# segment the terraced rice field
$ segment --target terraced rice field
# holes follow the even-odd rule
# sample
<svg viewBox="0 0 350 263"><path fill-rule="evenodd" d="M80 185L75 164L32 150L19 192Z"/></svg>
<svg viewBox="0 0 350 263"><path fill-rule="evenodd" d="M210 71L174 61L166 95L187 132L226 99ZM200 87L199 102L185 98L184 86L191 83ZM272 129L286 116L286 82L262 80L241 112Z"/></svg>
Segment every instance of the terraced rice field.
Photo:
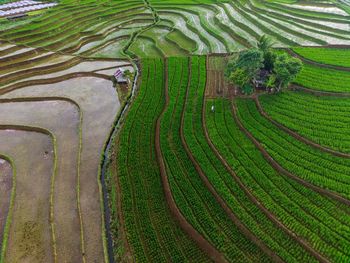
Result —
<svg viewBox="0 0 350 263"><path fill-rule="evenodd" d="M6 47L0 51L11 51L12 55L24 52L23 48L28 48L25 52L28 57L42 60L49 58L32 52L32 47L41 48L41 52L48 51L56 51L83 56L124 57L122 50L130 45L131 50L138 55L166 56L192 54L219 53L234 52L253 45L261 35L266 34L274 36L279 46L300 45L345 45L350 43L350 15L346 11L345 4L316 4L292 5L255 0L247 1L201 1L200 5L195 1L143 1L139 0L127 1L81 1L78 6L73 4L71 0L66 0L33 20L15 22L14 25L5 21L1 21L2 32L0 34L1 39L8 43L18 45ZM137 34L137 40L129 43L130 37Z"/></svg>
<svg viewBox="0 0 350 263"><path fill-rule="evenodd" d="M350 262L350 116L350 1L228 0L127 0L61 0L56 7L12 21L0 17L0 263L40 262L253 262ZM268 94L262 91L250 96L241 96L236 88L225 80L224 73L230 55L255 46L260 37L266 34L275 39L274 47L301 59L304 68L287 90L277 94ZM126 85L115 85L113 74L117 68L130 71L130 82Z"/></svg>
<svg viewBox="0 0 350 263"><path fill-rule="evenodd" d="M120 244L126 247L128 256L133 255L136 261L167 261L167 256L180 261L185 260L175 252L169 252L157 223L161 216L155 217L150 205L159 204L161 199L148 196L156 194L156 185L162 188L171 214L186 233L197 243L197 247L207 252L208 256L217 261L248 262L282 261L287 262L340 262L348 259L349 199L347 188L348 163L346 106L348 101L346 90L336 93L322 93L316 84L307 89L294 85L291 90L277 95L264 94L250 98L237 98L233 92L225 92L228 87L223 78L223 66L227 61L226 57L204 56L170 58L162 62L158 59L143 59L140 90L126 120L115 143L117 158L109 170L116 184L111 197L115 212L120 209ZM139 217L147 206L151 218ZM153 180L144 174L159 174ZM313 54L313 48L304 49ZM165 251L165 256L159 255L159 251ZM326 65L318 68L327 70ZM144 170L152 167L153 172ZM152 159L155 163L147 165ZM168 234L167 241L172 237ZM130 166L131 162L138 164Z"/></svg>

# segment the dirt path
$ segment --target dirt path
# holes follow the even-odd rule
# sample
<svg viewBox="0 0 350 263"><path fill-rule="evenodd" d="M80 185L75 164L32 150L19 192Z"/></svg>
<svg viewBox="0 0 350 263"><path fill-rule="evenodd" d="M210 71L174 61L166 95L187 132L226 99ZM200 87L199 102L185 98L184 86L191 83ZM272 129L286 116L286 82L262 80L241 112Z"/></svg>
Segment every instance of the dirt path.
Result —
<svg viewBox="0 0 350 263"><path fill-rule="evenodd" d="M227 57L221 55L219 56L207 55L206 65L207 73L207 83L205 91L205 97L208 98L224 97L228 97L232 96L233 88L230 88L224 76L225 65L227 62Z"/></svg>

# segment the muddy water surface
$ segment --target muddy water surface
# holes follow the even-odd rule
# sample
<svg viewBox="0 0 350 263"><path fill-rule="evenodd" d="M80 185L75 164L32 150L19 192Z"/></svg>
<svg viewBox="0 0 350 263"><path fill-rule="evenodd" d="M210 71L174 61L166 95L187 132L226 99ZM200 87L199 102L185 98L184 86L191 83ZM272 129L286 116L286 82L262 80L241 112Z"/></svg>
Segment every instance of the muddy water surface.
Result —
<svg viewBox="0 0 350 263"><path fill-rule="evenodd" d="M7 161L3 159L0 158L0 247L1 247L4 231L4 229L8 213L10 201L12 186L12 169L11 164Z"/></svg>
<svg viewBox="0 0 350 263"><path fill-rule="evenodd" d="M5 258L5 262L32 262L41 263L52 262L53 255L50 224L49 218L50 202L50 184L54 169L54 159L52 139L48 136L40 133L9 129L0 129L0 152L11 157L16 165L16 194L12 211L13 216L9 230L9 236Z"/></svg>
<svg viewBox="0 0 350 263"><path fill-rule="evenodd" d="M104 148L104 144L111 130L114 121L120 108L117 91L112 87L112 82L96 78L77 78L50 85L35 86L11 92L1 97L29 97L52 96L64 96L72 99L80 105L83 114L82 133L82 148L80 172L80 196L85 244L86 258L87 262L103 262L104 258L102 235L102 220L98 171L100 164L100 158Z"/></svg>
<svg viewBox="0 0 350 263"><path fill-rule="evenodd" d="M23 125L41 127L49 130L56 136L57 150L57 172L54 182L53 201L55 229L58 257L58 262L78 262L82 261L81 242L80 238L81 234L77 200L77 189L78 177L77 173L78 167L80 114L79 108L71 102L59 100L45 101L4 102L0 100L0 123L8 123L18 125ZM32 188L32 185L27 186ZM7 114L1 114L3 112Z"/></svg>

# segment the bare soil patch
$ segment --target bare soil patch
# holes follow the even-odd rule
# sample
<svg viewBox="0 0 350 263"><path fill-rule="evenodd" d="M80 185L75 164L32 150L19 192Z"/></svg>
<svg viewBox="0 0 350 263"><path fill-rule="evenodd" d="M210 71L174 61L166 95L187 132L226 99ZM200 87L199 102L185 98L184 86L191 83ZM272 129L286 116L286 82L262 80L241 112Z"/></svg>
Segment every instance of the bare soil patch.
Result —
<svg viewBox="0 0 350 263"><path fill-rule="evenodd" d="M207 86L205 92L205 98L228 97L234 97L234 88L226 80L224 74L226 65L228 61L228 57L224 56L208 56L207 61Z"/></svg>

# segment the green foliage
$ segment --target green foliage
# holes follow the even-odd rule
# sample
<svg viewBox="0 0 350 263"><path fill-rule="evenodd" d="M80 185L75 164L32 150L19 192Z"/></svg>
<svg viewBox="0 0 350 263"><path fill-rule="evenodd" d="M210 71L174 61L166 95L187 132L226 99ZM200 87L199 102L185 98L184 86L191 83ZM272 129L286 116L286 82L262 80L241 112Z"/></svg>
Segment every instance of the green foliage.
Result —
<svg viewBox="0 0 350 263"><path fill-rule="evenodd" d="M350 191L349 187L350 181L350 160L345 158L341 158L321 151L298 140L280 129L262 116L258 111L254 101L250 100L239 100L237 103L239 111L239 116L243 124L248 130L258 141L263 142L263 146L273 159L280 164L283 168L297 176L319 187L338 193L346 198L350 198Z"/></svg>
<svg viewBox="0 0 350 263"><path fill-rule="evenodd" d="M199 82L203 85L206 77L204 57L193 57L189 60L188 58L169 58L168 66L169 92L169 104L165 111L161 121L161 147L163 156L167 169L167 175L175 201L179 209L189 223L201 234L205 237L232 262L249 262L253 259L263 262L268 260L266 256L251 242L243 235L230 219L207 188L198 174L185 149L181 139L182 119L183 110L187 101L186 97L189 87L189 81L194 85ZM198 112L192 112L197 116ZM189 72L191 66L191 75Z"/></svg>
<svg viewBox="0 0 350 263"><path fill-rule="evenodd" d="M276 83L276 75L272 74L268 77L268 78L265 83L266 88L270 89L275 87Z"/></svg>
<svg viewBox="0 0 350 263"><path fill-rule="evenodd" d="M275 51L270 49L271 50L267 50L264 54L264 69L268 71L268 72L272 72L273 71L274 63L275 59L276 61L277 53Z"/></svg>
<svg viewBox="0 0 350 263"><path fill-rule="evenodd" d="M248 83L251 79L249 74L246 69L241 68L237 68L230 74L229 79L230 82L235 84L239 86L240 87L242 87Z"/></svg>
<svg viewBox="0 0 350 263"><path fill-rule="evenodd" d="M251 84L247 83L243 85L242 88L242 93L246 95L249 95L253 93L254 92L254 88Z"/></svg>
<svg viewBox="0 0 350 263"><path fill-rule="evenodd" d="M190 81L184 112L184 125L183 129L185 140L191 153L205 175L206 178L215 190L239 219L242 224L261 240L286 262L313 262L313 260L292 238L270 221L267 217L249 198L237 182L227 170L224 165L208 144L203 127L202 114L204 100L205 82L205 58L200 58L199 73L199 78L196 73ZM258 260L252 259L252 262L266 261L262 258ZM208 106L206 114L213 114Z"/></svg>
<svg viewBox="0 0 350 263"><path fill-rule="evenodd" d="M293 92L287 91L274 96L261 96L259 99L265 111L274 119L289 128L297 132L301 135L319 144L341 152L350 153L350 128L348 124L350 123L350 117L348 113L350 112L350 101L344 98L328 97L323 96L319 97L300 92Z"/></svg>
<svg viewBox="0 0 350 263"><path fill-rule="evenodd" d="M133 34L140 29L146 30L130 42L138 42L136 50L138 56L147 57L159 48L165 54L159 54L165 56L193 54L236 52L244 49L249 46L255 46L261 36L260 42L268 42L266 34L273 36L280 45L326 44L326 41L339 44L346 44L347 39L344 27L337 28L338 24L346 24L349 17L323 13L281 4L276 2L272 4L266 1L230 1L208 0L150 0L146 6L142 0L129 1L113 0L60 0L59 5L46 11L41 15L34 18L25 18L24 20L6 21L8 19L0 19L0 28L7 32L0 32L2 39L35 47L44 47L57 50L79 45L84 46L98 42L104 47L111 42L96 39L97 35L107 41L122 36L123 40L130 39ZM149 26L158 21L157 27L164 24L170 27L161 35ZM318 18L319 14L325 20L332 23L318 27L319 21L314 22L309 20ZM25 30L31 33L10 30L20 24L19 31ZM129 44L117 41L122 47ZM129 17L122 16L127 12L131 13ZM147 40L140 36L152 38ZM102 37L101 33L108 33ZM250 8L244 3L249 3ZM143 47L143 42L148 42Z"/></svg>
<svg viewBox="0 0 350 263"><path fill-rule="evenodd" d="M325 91L338 92L350 92L350 72L337 70L326 68L318 67L307 63L303 63L303 68L296 78L294 82L305 87L312 89Z"/></svg>
<svg viewBox="0 0 350 263"><path fill-rule="evenodd" d="M259 39L257 43L257 48L263 52L264 54L268 52L273 46L275 43L273 39L270 36L266 35L262 35Z"/></svg>
<svg viewBox="0 0 350 263"><path fill-rule="evenodd" d="M246 135L242 132L232 116L231 104L230 100L218 99L207 101L207 105L215 104L215 114L207 110L206 115L210 137L222 156L237 174L245 185L249 187L256 198L275 215L278 217L280 222L287 226L297 235L305 240L315 249L335 261L339 258L348 258L346 247L349 242L343 231L349 231L350 219L343 210L343 206L337 203L332 201L287 177L277 172L266 160ZM249 114L239 106L239 111L242 111L242 115ZM272 100L277 96L266 96L263 97ZM249 122L249 126L252 125L258 126L253 122ZM340 218L344 218L344 221L339 222ZM334 211L330 215L329 211Z"/></svg>
<svg viewBox="0 0 350 263"><path fill-rule="evenodd" d="M248 50L240 53L238 58L236 62L235 63L235 68L240 68L245 70L249 75L252 79L257 74L260 68L262 68L263 64L263 54L260 50L254 49L250 49Z"/></svg>
<svg viewBox="0 0 350 263"><path fill-rule="evenodd" d="M350 49L346 48L326 48L316 47L318 48L312 47L294 47L293 51L305 58L308 59L324 64L326 64L346 67L350 67Z"/></svg>
<svg viewBox="0 0 350 263"><path fill-rule="evenodd" d="M240 87L243 94L250 94L254 89L252 84L259 86L263 83L268 88L273 88L277 85L276 90L279 91L293 81L302 68L302 64L300 60L292 57L285 53L281 53L272 49L274 42L272 38L266 35L262 35L257 44L257 48L252 48L246 51L240 53L230 60L226 69L225 75L229 82Z"/></svg>
<svg viewBox="0 0 350 263"><path fill-rule="evenodd" d="M259 71L263 66L263 52L257 49L249 49L249 50L239 53L238 57L234 58L229 62L225 73L230 83L238 85L241 89L247 84L252 81Z"/></svg>
<svg viewBox="0 0 350 263"><path fill-rule="evenodd" d="M277 55L273 65L273 70L276 76L276 79L278 83L277 91L278 89L278 91L282 88L287 87L288 84L296 78L297 74L301 71L302 67L302 62L298 59L290 56L286 54L279 54L281 55Z"/></svg>
<svg viewBox="0 0 350 263"><path fill-rule="evenodd" d="M116 159L117 174L122 193L121 195L122 211L128 242L132 249L135 262L167 262L169 253L175 262L193 261L197 259L205 262L205 258L197 246L179 227L171 215L166 202L163 191L159 168L155 158L155 147L154 143L155 129L155 123L165 104L164 95L164 68L163 61L159 59L145 59L142 64L142 82L138 95L130 108L117 140L117 150Z"/></svg>
<svg viewBox="0 0 350 263"><path fill-rule="evenodd" d="M271 71L273 70L273 64L276 57L276 53L272 50L272 48L275 43L275 41L271 36L267 35L262 35L259 39L257 43L257 48L261 51L263 52L264 60L264 69L270 72Z"/></svg>
<svg viewBox="0 0 350 263"><path fill-rule="evenodd" d="M191 139L191 144L198 145L192 151L197 159L201 164L209 179L226 202L241 221L254 235L260 239L278 255L283 261L290 262L314 262L312 258L293 240L269 220L263 212L250 200L246 194L227 171L223 165L210 148L205 140L203 132L199 129L200 123L200 115L193 122L195 134L187 136ZM234 132L235 127L232 122L231 105L227 104L225 118L222 112L220 104L215 103L215 113L212 113L208 105L212 105L213 101L208 101L206 109L206 123L210 138L220 149L223 149L224 158L232 165L236 174L241 178L248 178L247 167L253 167L251 163L247 166L243 165L242 158L246 159L246 154L240 151L241 146L251 150L252 146L246 144L246 140L239 141L237 145L229 143L225 140L237 136ZM245 185L251 190L256 184L253 180ZM229 127L228 133L226 133L224 141L221 134ZM234 157L229 155L235 150L239 151ZM227 127L225 127L225 119L227 122Z"/></svg>

